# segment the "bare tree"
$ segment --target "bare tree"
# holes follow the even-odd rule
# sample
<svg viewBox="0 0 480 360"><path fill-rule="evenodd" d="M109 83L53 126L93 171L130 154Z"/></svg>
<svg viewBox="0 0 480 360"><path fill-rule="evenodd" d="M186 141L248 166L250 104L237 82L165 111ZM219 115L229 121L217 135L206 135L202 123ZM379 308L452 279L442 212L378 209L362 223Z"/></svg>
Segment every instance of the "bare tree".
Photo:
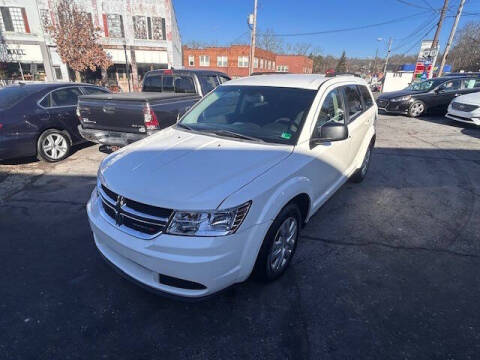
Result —
<svg viewBox="0 0 480 360"><path fill-rule="evenodd" d="M463 27L457 34L454 44L449 56L449 62L455 64L455 70L476 71L480 71L480 22L470 22Z"/></svg>
<svg viewBox="0 0 480 360"><path fill-rule="evenodd" d="M99 37L99 28L94 28L91 17L77 6L75 2L67 0L60 0L56 6L56 21L47 27L49 33L55 41L57 47L57 51L63 62L75 71L76 79L77 82L81 81L80 72L84 71L88 69L95 71L98 66L104 71L112 64L111 60L97 41Z"/></svg>
<svg viewBox="0 0 480 360"><path fill-rule="evenodd" d="M311 43L299 42L301 43L287 43L284 48L284 52L287 54L299 55L303 55L305 56L311 51L309 51L312 47Z"/></svg>
<svg viewBox="0 0 480 360"><path fill-rule="evenodd" d="M280 53L283 52L283 39L275 34L275 33L272 29L268 29L262 32L259 32L256 38L256 46L262 49L276 53Z"/></svg>

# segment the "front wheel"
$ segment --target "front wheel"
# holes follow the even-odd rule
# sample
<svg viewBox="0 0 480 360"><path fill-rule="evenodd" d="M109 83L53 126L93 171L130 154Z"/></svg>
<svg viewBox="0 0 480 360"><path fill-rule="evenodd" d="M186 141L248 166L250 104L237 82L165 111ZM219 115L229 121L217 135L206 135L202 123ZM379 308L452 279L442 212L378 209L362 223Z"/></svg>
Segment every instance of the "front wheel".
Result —
<svg viewBox="0 0 480 360"><path fill-rule="evenodd" d="M425 105L422 101L416 100L418 101L414 101L410 106L408 110L408 115L411 117L417 117L423 114L425 110Z"/></svg>
<svg viewBox="0 0 480 360"><path fill-rule="evenodd" d="M288 267L295 252L299 234L302 216L298 207L295 203L291 203L284 207L277 217L276 217L266 235L256 261L253 273L254 277L263 281L270 282L280 277Z"/></svg>
<svg viewBox="0 0 480 360"><path fill-rule="evenodd" d="M370 144L368 148L361 166L351 177L350 180L355 183L359 183L363 181L365 178L369 168L372 150L373 148L373 144L374 143Z"/></svg>
<svg viewBox="0 0 480 360"><path fill-rule="evenodd" d="M60 161L64 159L69 155L70 149L70 141L67 135L63 132L59 130L53 129L49 129L42 133L39 138L37 144L37 155L38 159L43 161L50 162L56 162Z"/></svg>

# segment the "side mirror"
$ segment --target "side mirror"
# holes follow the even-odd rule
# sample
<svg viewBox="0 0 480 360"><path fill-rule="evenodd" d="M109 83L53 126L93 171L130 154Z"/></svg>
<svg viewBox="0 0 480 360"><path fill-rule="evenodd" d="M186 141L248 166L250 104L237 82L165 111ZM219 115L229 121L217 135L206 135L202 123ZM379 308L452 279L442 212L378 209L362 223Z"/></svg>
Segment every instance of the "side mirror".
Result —
<svg viewBox="0 0 480 360"><path fill-rule="evenodd" d="M310 142L311 145L315 145L326 142L340 141L348 138L348 128L346 125L338 123L331 122L325 124L318 129L316 129L312 138Z"/></svg>

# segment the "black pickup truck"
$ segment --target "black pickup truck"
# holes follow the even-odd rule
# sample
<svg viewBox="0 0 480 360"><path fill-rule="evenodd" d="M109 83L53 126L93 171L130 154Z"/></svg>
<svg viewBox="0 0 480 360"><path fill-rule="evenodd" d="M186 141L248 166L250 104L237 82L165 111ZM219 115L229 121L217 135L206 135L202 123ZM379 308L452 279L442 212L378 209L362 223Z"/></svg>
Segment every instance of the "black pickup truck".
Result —
<svg viewBox="0 0 480 360"><path fill-rule="evenodd" d="M82 137L89 141L106 145L117 146L124 146L141 139L157 131L175 124L178 118L202 97L222 83L231 79L225 74L220 72L201 70L155 70L147 73L143 81L142 92L133 93L92 95L80 96L78 101L77 112L80 122L78 129Z"/></svg>

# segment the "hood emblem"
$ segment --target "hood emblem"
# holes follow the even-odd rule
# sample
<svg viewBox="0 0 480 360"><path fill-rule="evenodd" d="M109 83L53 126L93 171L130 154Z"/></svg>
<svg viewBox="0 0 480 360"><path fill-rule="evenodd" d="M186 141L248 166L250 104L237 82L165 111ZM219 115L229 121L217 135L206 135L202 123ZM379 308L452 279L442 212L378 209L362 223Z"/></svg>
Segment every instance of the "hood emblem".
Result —
<svg viewBox="0 0 480 360"><path fill-rule="evenodd" d="M117 225L121 225L123 220L123 217L121 213L122 209L122 208L125 204L125 200L123 196L118 196L117 199L115 206L115 221Z"/></svg>

